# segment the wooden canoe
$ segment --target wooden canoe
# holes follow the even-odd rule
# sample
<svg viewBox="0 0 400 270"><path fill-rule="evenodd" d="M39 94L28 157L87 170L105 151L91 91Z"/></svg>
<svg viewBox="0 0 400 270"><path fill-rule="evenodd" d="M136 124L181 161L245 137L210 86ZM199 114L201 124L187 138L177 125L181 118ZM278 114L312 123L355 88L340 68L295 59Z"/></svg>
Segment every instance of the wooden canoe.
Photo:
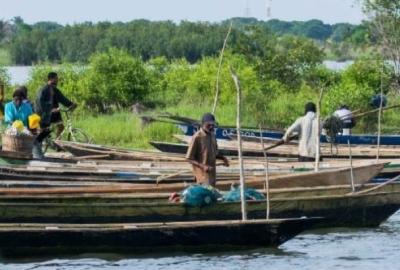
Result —
<svg viewBox="0 0 400 270"><path fill-rule="evenodd" d="M44 223L103 223L126 222L155 222L209 220L222 220L239 219L241 215L240 202L224 203L217 203L211 206L200 208L187 206L180 203L157 202L153 203L131 203L127 200L109 197L105 199L89 200L83 202L78 200L65 198L57 202L36 202L20 200L16 203L15 198L9 201L4 197L0 204L0 222L25 223L39 222ZM381 188L369 193L348 195L347 194L316 196L281 198L272 198L270 202L271 217L275 218L307 216L320 216L328 218L320 225L325 227L344 226L364 227L369 226L377 226L388 218L400 208L400 193L398 189L391 191ZM249 219L265 219L266 201L250 201L247 206Z"/></svg>
<svg viewBox="0 0 400 270"><path fill-rule="evenodd" d="M87 203L91 204L96 203L137 203L141 204L148 203L164 203L169 202L170 193L80 193L58 194L19 194L12 193L0 195L0 203L44 203L48 204L57 203L73 203L75 204L80 203L84 204ZM271 189L268 196L272 199L303 197L328 196L349 194L353 191L350 185L339 185L337 186L313 187L303 188L305 187L295 188ZM380 191L385 192L400 192L400 182L393 182L395 183L388 184L380 188ZM373 183L355 186L357 192L363 191L378 187L378 184ZM266 195L266 190L257 190L265 195Z"/></svg>
<svg viewBox="0 0 400 270"><path fill-rule="evenodd" d="M101 160L82 160L75 163L66 163L42 161L32 161L24 165L0 165L0 172L6 173L0 176L5 179L10 177L14 178L14 174L23 175L25 176L34 174L47 175L56 175L65 177L100 176L113 178L134 179L142 177L153 178L165 178L169 180L179 179L190 182L192 178L191 170L191 165L184 161L175 162L163 161L123 161ZM277 174L286 174L298 172L314 171L315 162L295 162L282 159L280 160L270 160L269 165L269 171L270 175ZM254 159L247 159L243 161L246 176L265 174L265 161ZM400 173L400 159L382 159L379 161L388 163L380 173L378 177L383 178L392 178ZM236 176L240 173L237 160L231 160L229 167L221 166L217 167L217 174L218 180ZM343 168L351 166L348 160L338 159L340 160L326 160L320 163L320 170ZM374 160L353 160L353 166L365 165L374 163Z"/></svg>
<svg viewBox="0 0 400 270"><path fill-rule="evenodd" d="M186 159L183 155L175 154L166 154L161 152L155 151L147 151L135 149L128 149L114 148L100 145L88 144L72 142L61 141L57 141L54 143L63 149L78 157L89 157L93 159L97 156L101 159L120 160L140 160L163 161L182 161Z"/></svg>
<svg viewBox="0 0 400 270"><path fill-rule="evenodd" d="M350 135L340 135L336 136L335 143L347 145L348 140L352 145L365 145L370 146L377 145L378 136L375 134L354 134ZM260 136L267 139L281 139L285 132L281 130L275 130L271 129L267 130L264 130L260 133L259 129L255 127L248 127L241 130L242 137L245 141L245 139L250 137L259 139ZM230 140L237 132L236 127L222 126L218 126L215 130L215 134L217 139L221 139ZM176 123L183 133L188 136L192 136L198 129L198 124L193 124L193 122L180 122ZM400 146L400 137L397 133L393 135L381 135L380 137L381 145L396 146ZM325 143L329 142L329 138L325 135L321 135L321 143Z"/></svg>
<svg viewBox="0 0 400 270"><path fill-rule="evenodd" d="M321 144L321 153L323 157L330 158L349 158L349 150L347 146L340 145L336 147L329 144ZM298 149L297 145L286 144L270 150L268 152L269 156L298 157ZM377 151L375 146L352 145L352 156L355 158L376 158ZM173 153L186 153L187 145L183 144L179 144L158 142L151 142L152 145L161 151ZM263 156L262 148L260 142L243 142L243 149L244 155L251 156ZM224 154L231 156L237 156L237 143L234 141L218 140L219 151ZM397 158L400 154L400 148L390 147L380 147L380 156L383 158ZM191 140L191 137L182 135L174 135L187 143ZM266 142L265 147L273 145L275 143Z"/></svg>
<svg viewBox="0 0 400 270"><path fill-rule="evenodd" d="M54 194L83 193L114 193L118 192L125 193L164 192L178 192L182 190L187 186L185 183L155 184L131 184L107 186L106 183L102 186L94 187L72 187L48 188L0 188L0 194L10 194L13 192L16 194ZM275 175L270 177L269 184L270 188L308 187L338 185L346 185L350 183L351 179L351 168L343 168L341 169L326 170L318 172L307 172L295 173L284 175ZM383 169L385 163L375 163L368 165L356 166L352 169L353 173L354 184L363 184L369 181ZM254 176L246 180L246 185L253 188L262 189L265 187L265 180L264 176ZM217 188L221 190L229 190L234 183L238 183L239 179L233 181L229 180L217 182Z"/></svg>
<svg viewBox="0 0 400 270"><path fill-rule="evenodd" d="M81 224L0 224L0 250L3 256L26 256L26 254L43 256L53 254L67 254L101 252L131 252L142 251L152 252L156 249L187 251L189 247L199 249L204 248L233 249L248 247L276 247L289 240L305 230L309 229L324 219L318 218L293 219L236 221L208 221L160 223L90 224L85 225Z"/></svg>

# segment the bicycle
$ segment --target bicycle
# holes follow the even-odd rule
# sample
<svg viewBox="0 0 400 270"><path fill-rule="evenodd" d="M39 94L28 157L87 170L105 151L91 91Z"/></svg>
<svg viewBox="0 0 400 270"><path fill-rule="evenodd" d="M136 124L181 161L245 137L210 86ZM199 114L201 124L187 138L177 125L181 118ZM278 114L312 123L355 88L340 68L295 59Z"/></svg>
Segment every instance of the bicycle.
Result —
<svg viewBox="0 0 400 270"><path fill-rule="evenodd" d="M93 139L86 133L82 130L83 129L73 127L72 119L71 114L74 110L69 108L67 109L60 109L60 112L64 114L65 116L65 127L61 134L54 140L52 139L50 135L43 141L43 143L42 150L45 154L49 147L55 151L59 151L61 149L53 142L56 140L65 139L63 140L82 143L93 143ZM52 125L52 132L54 132L54 126L56 125Z"/></svg>

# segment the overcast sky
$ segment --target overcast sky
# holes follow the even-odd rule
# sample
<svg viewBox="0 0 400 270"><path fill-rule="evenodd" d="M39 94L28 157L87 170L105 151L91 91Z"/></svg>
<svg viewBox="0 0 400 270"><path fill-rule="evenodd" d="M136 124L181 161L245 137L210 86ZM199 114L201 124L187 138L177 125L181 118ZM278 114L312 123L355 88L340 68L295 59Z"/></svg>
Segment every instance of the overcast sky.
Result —
<svg viewBox="0 0 400 270"><path fill-rule="evenodd" d="M0 0L0 19L10 19L16 16L21 16L26 22L31 23L39 21L53 21L64 24L87 21L129 21L141 18L153 20L164 20L219 21L233 17L241 17L245 15L246 0ZM357 0L272 0L271 13L272 17L284 20L307 20L317 18L329 23L343 22L358 23L364 18ZM267 16L267 3L271 0L247 0L248 2L250 16L265 20Z"/></svg>

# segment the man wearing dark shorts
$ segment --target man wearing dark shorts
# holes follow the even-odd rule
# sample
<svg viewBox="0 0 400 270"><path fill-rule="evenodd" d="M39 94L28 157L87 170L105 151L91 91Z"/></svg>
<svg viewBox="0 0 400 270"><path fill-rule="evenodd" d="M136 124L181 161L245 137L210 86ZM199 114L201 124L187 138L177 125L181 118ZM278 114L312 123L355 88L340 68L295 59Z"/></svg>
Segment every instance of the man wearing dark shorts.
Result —
<svg viewBox="0 0 400 270"><path fill-rule="evenodd" d="M41 146L44 139L49 136L50 132L50 124L57 124L57 132L56 137L60 136L64 128L60 111L59 104L69 108L73 108L77 106L64 96L61 91L57 88L58 82L58 75L54 72L50 72L48 75L48 81L46 85L40 89L37 95L36 102L36 112L41 118L40 126L41 130L35 142L33 150L33 154L34 158L43 158Z"/></svg>

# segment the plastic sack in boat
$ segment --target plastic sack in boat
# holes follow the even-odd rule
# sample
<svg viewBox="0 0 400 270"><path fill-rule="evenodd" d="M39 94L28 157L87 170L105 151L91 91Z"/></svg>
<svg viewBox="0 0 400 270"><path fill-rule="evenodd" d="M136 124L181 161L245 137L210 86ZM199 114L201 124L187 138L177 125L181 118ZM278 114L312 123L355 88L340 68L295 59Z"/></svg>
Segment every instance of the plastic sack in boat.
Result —
<svg viewBox="0 0 400 270"><path fill-rule="evenodd" d="M213 204L213 203L217 202L218 198L221 196L218 191L214 188L210 186L200 185L192 185L184 190L182 193L182 199L183 203L189 206L194 207L201 207Z"/></svg>
<svg viewBox="0 0 400 270"><path fill-rule="evenodd" d="M236 202L241 200L240 189L240 187L232 187L231 191L230 191L224 195L223 200L226 202ZM246 200L264 200L265 198L265 196L261 193L251 188L245 188L245 196Z"/></svg>

